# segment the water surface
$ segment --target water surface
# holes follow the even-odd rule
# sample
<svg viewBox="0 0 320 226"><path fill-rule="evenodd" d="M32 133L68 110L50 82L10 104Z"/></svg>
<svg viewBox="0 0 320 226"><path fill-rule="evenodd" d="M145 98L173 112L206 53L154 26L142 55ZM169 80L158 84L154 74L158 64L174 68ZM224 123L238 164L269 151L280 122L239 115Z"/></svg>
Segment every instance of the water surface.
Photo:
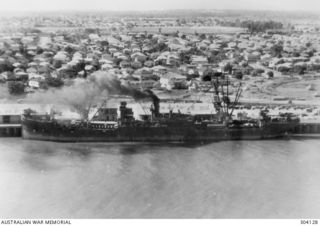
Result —
<svg viewBox="0 0 320 226"><path fill-rule="evenodd" d="M232 141L194 145L172 144L93 143L80 143L76 144L30 141L14 138L0 138L0 218L320 218L320 140Z"/></svg>

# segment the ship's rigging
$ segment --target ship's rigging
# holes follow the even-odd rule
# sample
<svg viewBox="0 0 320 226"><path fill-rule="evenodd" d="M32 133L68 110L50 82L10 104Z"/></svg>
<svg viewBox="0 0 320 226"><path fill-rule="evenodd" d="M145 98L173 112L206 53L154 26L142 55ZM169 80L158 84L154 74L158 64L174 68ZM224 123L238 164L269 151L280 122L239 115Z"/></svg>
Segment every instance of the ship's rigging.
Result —
<svg viewBox="0 0 320 226"><path fill-rule="evenodd" d="M235 107L239 102L240 97L242 92L242 83L240 82L237 88L236 94L233 102L232 100L231 102L230 97L229 87L230 83L229 78L223 79L223 80L218 77L212 77L211 81L213 89L214 89L214 97L212 102L217 112L221 114L224 118L225 119L229 119L231 118L234 111ZM211 86L210 89L212 89Z"/></svg>

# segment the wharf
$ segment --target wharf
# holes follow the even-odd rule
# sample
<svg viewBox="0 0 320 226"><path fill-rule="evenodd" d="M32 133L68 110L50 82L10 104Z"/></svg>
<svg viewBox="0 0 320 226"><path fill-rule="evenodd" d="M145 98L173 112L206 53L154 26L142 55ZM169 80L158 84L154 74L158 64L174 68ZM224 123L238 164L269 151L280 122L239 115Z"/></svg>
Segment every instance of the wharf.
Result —
<svg viewBox="0 0 320 226"><path fill-rule="evenodd" d="M45 104L44 105L38 104L21 104L1 103L0 106L0 137L21 137L21 114L22 116L24 110L30 108L35 110L38 112L49 112L51 105Z"/></svg>
<svg viewBox="0 0 320 226"><path fill-rule="evenodd" d="M0 137L21 137L21 124L0 124Z"/></svg>
<svg viewBox="0 0 320 226"><path fill-rule="evenodd" d="M317 136L320 137L320 123L318 122L300 122L298 126L297 125L293 134L297 136L298 137L300 135L307 137L305 136L315 137L315 135L319 135Z"/></svg>

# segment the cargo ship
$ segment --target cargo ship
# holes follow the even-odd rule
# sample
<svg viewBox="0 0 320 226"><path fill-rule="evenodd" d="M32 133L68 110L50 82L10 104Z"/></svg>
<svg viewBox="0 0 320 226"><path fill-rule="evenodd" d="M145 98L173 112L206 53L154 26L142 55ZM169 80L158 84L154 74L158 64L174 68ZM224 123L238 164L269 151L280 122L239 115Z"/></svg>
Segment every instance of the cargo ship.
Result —
<svg viewBox="0 0 320 226"><path fill-rule="evenodd" d="M55 119L54 115L50 114L40 115L30 109L25 111L22 118L22 138L28 139L63 142L173 142L186 142L209 141L232 140L247 140L272 139L284 137L293 132L300 120L293 115L287 114L271 117L265 112L261 112L261 116L259 119L233 120L232 115L233 111L239 100L241 93L240 85L233 102L230 101L229 94L225 90L218 81L213 84L215 94L213 103L217 110L216 114L206 118L200 118L195 115L169 112L170 113L163 113L159 112L160 106L160 99L150 91L148 91L152 99L152 104L150 108L151 115L140 120L135 119L132 108L128 107L126 102L121 102L119 108L100 107L96 113L90 120L86 119L81 120L63 121Z"/></svg>

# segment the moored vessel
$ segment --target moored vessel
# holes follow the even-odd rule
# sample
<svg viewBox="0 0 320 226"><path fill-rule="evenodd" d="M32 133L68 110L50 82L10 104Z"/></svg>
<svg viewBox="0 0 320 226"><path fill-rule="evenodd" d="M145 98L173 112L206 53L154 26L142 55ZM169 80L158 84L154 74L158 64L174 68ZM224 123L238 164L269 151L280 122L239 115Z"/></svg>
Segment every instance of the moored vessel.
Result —
<svg viewBox="0 0 320 226"><path fill-rule="evenodd" d="M109 108L105 106L100 107L96 113L90 120L86 119L80 120L59 120L55 118L54 114L48 114L40 115L30 109L26 110L22 119L22 136L26 139L66 142L120 142L124 141L137 142L185 142L208 141L230 140L253 139L268 139L284 137L293 132L295 127L299 123L299 119L293 115L287 114L272 117L268 116L266 112L261 112L261 117L258 119L234 120L232 118L233 111L239 100L241 93L241 85L239 85L234 102L230 101L228 90L228 81L222 85L217 78L213 84L215 94L213 103L218 111L209 118L199 118L194 115L178 113L163 113L159 112L160 106L160 99L150 91L145 92L152 99L153 103L150 109L152 115L138 120L133 117L133 110L127 106L126 102L121 102L119 108ZM225 84L227 86L226 93L224 88Z"/></svg>

